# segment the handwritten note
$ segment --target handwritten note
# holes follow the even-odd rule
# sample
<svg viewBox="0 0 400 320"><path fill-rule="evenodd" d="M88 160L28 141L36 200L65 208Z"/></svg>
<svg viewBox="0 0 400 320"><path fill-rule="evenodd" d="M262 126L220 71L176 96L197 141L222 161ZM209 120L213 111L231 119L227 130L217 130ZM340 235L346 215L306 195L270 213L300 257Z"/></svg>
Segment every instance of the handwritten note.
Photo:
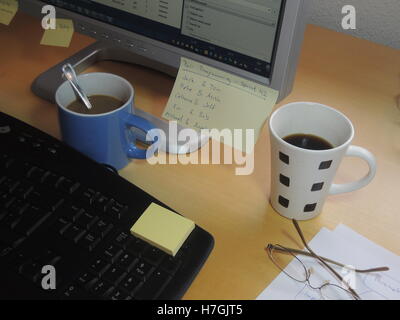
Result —
<svg viewBox="0 0 400 320"><path fill-rule="evenodd" d="M40 43L42 45L56 46L63 47L69 47L73 35L74 29L72 20L68 19L56 19L56 29L49 29L45 30Z"/></svg>
<svg viewBox="0 0 400 320"><path fill-rule="evenodd" d="M14 17L16 13L18 10L18 1L16 0L0 0L0 23L5 25L9 25Z"/></svg>
<svg viewBox="0 0 400 320"><path fill-rule="evenodd" d="M184 127L192 128L197 130L206 129L241 129L244 133L246 129L253 129L255 134L254 142L256 141L264 123L276 102L279 92L259 84L186 58L182 58L180 67L171 96L163 113L163 117L169 120L175 120ZM251 151L247 145L245 152ZM241 148L244 149L244 143Z"/></svg>

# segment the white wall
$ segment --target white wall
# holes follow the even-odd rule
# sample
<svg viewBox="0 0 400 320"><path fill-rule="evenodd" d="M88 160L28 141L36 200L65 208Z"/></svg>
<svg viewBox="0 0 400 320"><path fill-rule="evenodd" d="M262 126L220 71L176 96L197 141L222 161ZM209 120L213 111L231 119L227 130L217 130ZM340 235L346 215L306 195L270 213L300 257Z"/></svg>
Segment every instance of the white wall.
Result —
<svg viewBox="0 0 400 320"><path fill-rule="evenodd" d="M347 33L379 43L396 48L400 49L400 0L305 0L310 2L310 15L309 22L318 25L331 29ZM356 8L357 24L357 30L343 30L341 26L341 22L344 15L341 12L343 5L352 5Z"/></svg>

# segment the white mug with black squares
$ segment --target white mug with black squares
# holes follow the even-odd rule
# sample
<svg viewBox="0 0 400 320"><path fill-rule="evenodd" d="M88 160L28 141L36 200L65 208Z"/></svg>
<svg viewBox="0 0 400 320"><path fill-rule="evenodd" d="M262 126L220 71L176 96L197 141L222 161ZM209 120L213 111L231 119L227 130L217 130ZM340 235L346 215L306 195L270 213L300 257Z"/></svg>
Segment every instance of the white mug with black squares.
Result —
<svg viewBox="0 0 400 320"><path fill-rule="evenodd" d="M329 195L354 191L365 186L374 178L376 170L376 163L374 155L363 148L351 145L354 135L354 128L350 120L344 115L335 109L321 104L309 102L297 102L280 107L271 115L269 123L271 146L271 189L270 200L274 209L284 217L299 220L306 220L316 217L321 211L326 198ZM369 166L369 171L363 178L358 181L346 184L332 184L337 170L344 156L358 157L366 161ZM295 134L305 134L320 137L329 142L334 148L325 150L312 150L300 148L288 143L282 139Z"/></svg>

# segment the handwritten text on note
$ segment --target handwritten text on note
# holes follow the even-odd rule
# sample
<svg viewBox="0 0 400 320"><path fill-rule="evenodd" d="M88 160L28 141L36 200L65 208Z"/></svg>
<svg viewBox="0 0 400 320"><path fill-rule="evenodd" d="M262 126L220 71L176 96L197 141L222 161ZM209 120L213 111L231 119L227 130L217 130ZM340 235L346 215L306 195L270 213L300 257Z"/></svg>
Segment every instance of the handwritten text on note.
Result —
<svg viewBox="0 0 400 320"><path fill-rule="evenodd" d="M182 126L199 130L204 129L240 129L254 129L256 138L276 102L278 95L278 91L248 80L186 58L182 58L180 67L171 96L163 113L163 117L169 120L175 120Z"/></svg>

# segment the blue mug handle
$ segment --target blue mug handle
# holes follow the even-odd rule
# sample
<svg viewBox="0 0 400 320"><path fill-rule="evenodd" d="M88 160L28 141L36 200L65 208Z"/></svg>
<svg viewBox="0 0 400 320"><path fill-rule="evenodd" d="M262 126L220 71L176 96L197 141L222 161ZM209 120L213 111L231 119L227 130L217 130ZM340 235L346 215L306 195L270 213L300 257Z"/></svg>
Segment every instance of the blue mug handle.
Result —
<svg viewBox="0 0 400 320"><path fill-rule="evenodd" d="M155 127L152 123L145 119L141 117L137 116L133 114L127 113L125 119L125 124L129 127L134 127L139 129L143 131L147 134L150 130L155 129ZM127 156L130 158L142 159L146 159L147 150L143 149L141 149L136 146L132 142L128 142Z"/></svg>

